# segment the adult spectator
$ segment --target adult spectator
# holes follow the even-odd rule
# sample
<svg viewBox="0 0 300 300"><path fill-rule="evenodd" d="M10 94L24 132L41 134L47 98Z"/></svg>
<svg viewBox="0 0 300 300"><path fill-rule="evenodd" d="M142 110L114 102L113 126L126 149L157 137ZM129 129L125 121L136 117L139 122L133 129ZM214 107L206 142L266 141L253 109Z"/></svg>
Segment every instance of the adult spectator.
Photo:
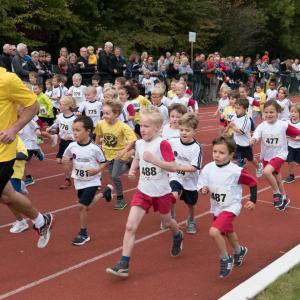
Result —
<svg viewBox="0 0 300 300"><path fill-rule="evenodd" d="M189 81L191 75L193 75L193 71L189 63L189 61L187 57L186 56L181 58L181 64L179 66L179 75L184 77L186 81Z"/></svg>
<svg viewBox="0 0 300 300"><path fill-rule="evenodd" d="M92 65L96 67L97 63L97 56L94 52L94 48L93 46L89 46L87 47L88 63L90 65Z"/></svg>
<svg viewBox="0 0 300 300"><path fill-rule="evenodd" d="M58 59L58 68L60 73L62 74L66 74L67 72L67 63L68 55L68 51L66 47L61 47L59 56L60 55Z"/></svg>
<svg viewBox="0 0 300 300"><path fill-rule="evenodd" d="M291 86L290 91L293 92L299 92L300 74L300 68L299 59L295 59L294 63L292 64L291 81Z"/></svg>
<svg viewBox="0 0 300 300"><path fill-rule="evenodd" d="M179 78L179 65L176 61L175 63L175 59L174 57L174 62L171 62L167 70L167 76L169 80L169 82L173 79L174 79L178 80Z"/></svg>
<svg viewBox="0 0 300 300"><path fill-rule="evenodd" d="M49 213L43 215L36 210L32 205L31 201L23 194L15 191L11 184L10 179L14 171L13 166L16 158L17 146L17 134L35 115L39 111L39 106L35 96L21 81L15 74L8 72L3 68L0 68L0 129L0 198L1 202L7 205L14 210L31 219L34 225L34 229L36 229L40 236L37 246L43 249L48 243L50 238L51 228L53 224L53 215ZM18 117L17 112L18 105L22 108L22 112ZM26 45L19 46L18 53L22 52Z"/></svg>
<svg viewBox="0 0 300 300"><path fill-rule="evenodd" d="M193 83L194 81L193 88L193 97L198 103L202 100L204 103L204 93L205 89L208 85L208 81L206 75L207 65L205 61L205 55L203 54L198 54L196 56L192 66L194 76L193 77Z"/></svg>
<svg viewBox="0 0 300 300"><path fill-rule="evenodd" d="M139 60L139 56L135 54L131 54L129 57L127 65L125 72L125 76L127 80L132 79L138 81L139 81L139 75L143 74L142 73L142 70L140 61Z"/></svg>
<svg viewBox="0 0 300 300"><path fill-rule="evenodd" d="M157 71L160 72L161 70L161 68L164 64L165 66L165 57L162 55L161 55L158 60L157 63Z"/></svg>
<svg viewBox="0 0 300 300"><path fill-rule="evenodd" d="M146 62L147 63L142 64L142 68L143 72L148 70L149 72L150 70L150 75L154 77L154 76L158 76L159 72L157 70L157 66L154 62L153 60L153 56L148 56Z"/></svg>
<svg viewBox="0 0 300 300"><path fill-rule="evenodd" d="M120 77L124 76L123 73L123 72L126 68L125 58L122 56L121 49L120 47L116 47L114 51L114 57L115 69L117 70L117 74L116 72L115 77Z"/></svg>
<svg viewBox="0 0 300 300"><path fill-rule="evenodd" d="M12 61L12 71L18 75L21 80L29 82L29 72L28 68L27 63L24 59L28 52L27 45L22 43L19 43L17 46L17 52Z"/></svg>
<svg viewBox="0 0 300 300"><path fill-rule="evenodd" d="M43 81L43 76L45 75L45 71L41 62L39 59L39 52L37 51L33 51L31 54L31 60L27 63L29 72L30 71L33 71L37 73L38 75L38 83L42 83Z"/></svg>
<svg viewBox="0 0 300 300"><path fill-rule="evenodd" d="M171 62L170 57L171 59L171 53L170 52L166 52L164 63L167 67L169 66Z"/></svg>
<svg viewBox="0 0 300 300"><path fill-rule="evenodd" d="M74 74L79 72L79 65L77 63L77 55L74 53L70 53L68 57L67 74L67 86L72 86L72 77Z"/></svg>
<svg viewBox="0 0 300 300"><path fill-rule="evenodd" d="M11 46L10 44L10 54L12 57L13 58L16 54L17 52L16 45L12 44Z"/></svg>
<svg viewBox="0 0 300 300"><path fill-rule="evenodd" d="M1 56L1 59L3 64L7 71L12 71L12 65L11 67L12 60L11 49L11 45L9 44L5 44L3 47L3 52Z"/></svg>
<svg viewBox="0 0 300 300"><path fill-rule="evenodd" d="M101 83L102 87L105 83L113 83L115 75L116 73L117 75L117 70L114 63L114 58L112 54L113 48L113 44L110 42L106 42L103 50L99 52L98 69L100 73L101 79Z"/></svg>

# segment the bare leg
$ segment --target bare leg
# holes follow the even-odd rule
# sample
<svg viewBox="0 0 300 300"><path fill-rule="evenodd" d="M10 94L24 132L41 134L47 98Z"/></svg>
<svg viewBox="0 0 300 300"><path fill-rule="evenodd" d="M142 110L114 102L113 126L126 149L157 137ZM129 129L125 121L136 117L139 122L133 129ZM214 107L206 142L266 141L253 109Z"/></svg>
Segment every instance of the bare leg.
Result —
<svg viewBox="0 0 300 300"><path fill-rule="evenodd" d="M223 257L227 255L226 241L225 240L221 234L221 233L218 228L212 227L211 227L209 231L209 235L212 237L215 242L220 253L220 257Z"/></svg>
<svg viewBox="0 0 300 300"><path fill-rule="evenodd" d="M87 222L88 208L87 206L80 204L79 205L79 209L80 223L80 227L82 228L86 228L87 226Z"/></svg>
<svg viewBox="0 0 300 300"><path fill-rule="evenodd" d="M270 165L268 165L264 168L263 173L271 186L273 193L278 193L280 191L279 188L276 178L273 174L274 170L275 171L273 167Z"/></svg>
<svg viewBox="0 0 300 300"><path fill-rule="evenodd" d="M160 215L161 219L161 220L165 225L166 226L172 231L173 235L175 235L179 233L179 228L176 220L171 217L171 212L168 212L170 213Z"/></svg>
<svg viewBox="0 0 300 300"><path fill-rule="evenodd" d="M230 244L234 250L235 251L239 250L240 248L240 246L237 235L234 231L233 233L227 234L226 236Z"/></svg>
<svg viewBox="0 0 300 300"><path fill-rule="evenodd" d="M275 177L277 184L279 188L281 194L284 195L286 194L282 181L282 177L280 173L278 174L276 174Z"/></svg>
<svg viewBox="0 0 300 300"><path fill-rule="evenodd" d="M132 206L130 210L129 215L127 221L125 232L123 240L123 245L122 256L125 256L130 257L132 253L134 245L136 231L139 225L145 214L145 210L138 206Z"/></svg>

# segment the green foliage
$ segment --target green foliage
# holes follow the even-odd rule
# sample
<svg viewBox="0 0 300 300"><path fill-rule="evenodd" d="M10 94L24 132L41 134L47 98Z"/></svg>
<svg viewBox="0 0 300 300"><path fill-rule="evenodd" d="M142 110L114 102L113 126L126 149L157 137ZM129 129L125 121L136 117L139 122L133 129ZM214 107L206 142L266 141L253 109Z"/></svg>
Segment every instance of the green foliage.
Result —
<svg viewBox="0 0 300 300"><path fill-rule="evenodd" d="M197 40L194 46L195 51L207 52L214 51L220 51L226 55L233 54L253 55L264 50L268 50L275 55L281 56L300 55L300 34L298 25L300 20L300 1L294 0L258 0L254 1L240 0L191 0L187 1L171 0L144 0L134 1L120 0L116 1L106 0L21 0L0 0L0 43L17 43L21 41L27 43L31 49L36 48L43 48L56 54L61 46L67 46L69 50L77 52L82 45L103 45L105 41L109 40L123 48L126 54L135 51L148 51L155 55L168 51L189 51L188 32L194 30L197 34Z"/></svg>

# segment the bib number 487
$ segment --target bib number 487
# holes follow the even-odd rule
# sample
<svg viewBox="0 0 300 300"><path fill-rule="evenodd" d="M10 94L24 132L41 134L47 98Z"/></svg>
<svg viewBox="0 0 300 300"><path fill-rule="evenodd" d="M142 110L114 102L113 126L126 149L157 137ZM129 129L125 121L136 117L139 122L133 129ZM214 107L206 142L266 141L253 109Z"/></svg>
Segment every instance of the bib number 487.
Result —
<svg viewBox="0 0 300 300"><path fill-rule="evenodd" d="M226 194L212 193L211 195L212 199L216 201L218 203L224 203L226 199Z"/></svg>

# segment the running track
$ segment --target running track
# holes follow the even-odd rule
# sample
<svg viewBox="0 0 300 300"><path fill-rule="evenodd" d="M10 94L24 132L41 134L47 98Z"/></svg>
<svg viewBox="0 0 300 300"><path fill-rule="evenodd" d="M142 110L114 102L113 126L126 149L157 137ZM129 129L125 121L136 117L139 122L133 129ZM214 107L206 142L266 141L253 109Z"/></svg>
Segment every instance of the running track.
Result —
<svg viewBox="0 0 300 300"><path fill-rule="evenodd" d="M219 279L218 274L218 254L215 246L208 236L208 231L212 218L208 211L209 203L207 196L200 196L197 211L198 234L194 235L185 235L183 255L174 259L169 254L171 239L170 232L159 230L159 216L152 212L145 217L137 234L136 245L130 267L130 277L126 279L116 278L105 273L105 268L115 263L120 255L124 228L129 209L122 211L113 211L113 204L101 201L90 211L88 227L92 242L80 247L71 246L71 241L78 231L79 223L75 189L61 191L57 188L63 181L62 167L55 162L55 149L51 149L46 143L43 148L47 154L44 162L34 160L30 166L32 173L37 180L36 184L29 187L30 197L36 207L43 212L48 211L54 212L56 220L51 241L45 249L36 248L37 237L32 230L19 234L11 234L8 230L14 219L6 207L2 206L0 213L1 248L0 299L133 299L216 299L224 294L299 243L300 213L300 201L297 196L297 182L285 186L291 201L291 207L284 213L276 212L272 205L272 195L264 178L259 180L258 202L254 211L243 210L234 223L242 245L247 245L249 251L242 267L234 269L232 274L227 279ZM216 107L201 107L199 115L200 124L197 139L202 143L204 151L204 164L211 161L211 140L218 134L217 121L213 116ZM136 181L131 181L123 175L126 200L130 200L135 190ZM184 229L187 209L180 201L177 205L177 219ZM106 171L103 176L105 185L109 181ZM244 197L247 198L248 189L244 188ZM283 175L287 174L286 165L283 169ZM254 174L252 166L246 167ZM300 176L299 166L295 174Z"/></svg>

